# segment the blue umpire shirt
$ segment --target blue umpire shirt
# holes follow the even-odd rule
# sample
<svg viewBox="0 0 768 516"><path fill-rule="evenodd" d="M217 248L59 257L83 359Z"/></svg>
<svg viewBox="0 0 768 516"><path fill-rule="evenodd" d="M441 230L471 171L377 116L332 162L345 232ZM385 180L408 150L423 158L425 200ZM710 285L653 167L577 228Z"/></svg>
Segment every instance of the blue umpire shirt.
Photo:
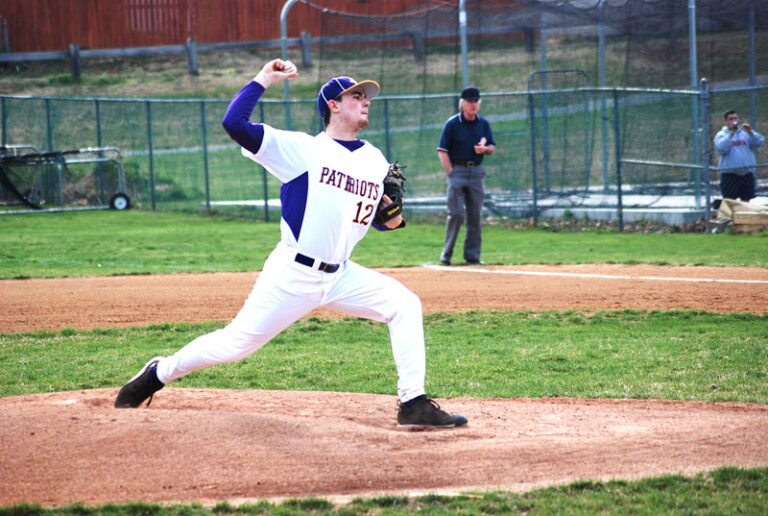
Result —
<svg viewBox="0 0 768 516"><path fill-rule="evenodd" d="M484 118L478 115L471 121L464 118L462 112L450 118L445 123L437 149L446 151L452 161L464 162L471 161L478 165L482 162L484 156L474 153L474 147L482 137L486 137L486 145L495 145L489 122Z"/></svg>

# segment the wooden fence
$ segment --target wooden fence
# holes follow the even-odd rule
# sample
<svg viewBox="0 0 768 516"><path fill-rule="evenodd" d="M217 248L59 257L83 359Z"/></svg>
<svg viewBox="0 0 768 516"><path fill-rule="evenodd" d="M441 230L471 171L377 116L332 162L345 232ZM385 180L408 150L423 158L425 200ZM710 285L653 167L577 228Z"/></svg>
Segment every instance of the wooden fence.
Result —
<svg viewBox="0 0 768 516"><path fill-rule="evenodd" d="M31 52L66 51L73 43L84 49L97 49L175 45L184 45L191 36L200 44L280 39L280 13L285 0L1 0L0 5L0 24L5 35L0 41L0 52ZM325 6L337 11L371 14L401 12L415 5L414 0L313 0L313 4ZM291 9L287 22L288 35L298 37L303 30L317 35L322 32L320 11L298 2ZM335 27L342 34L355 34L370 30L348 19L343 28Z"/></svg>

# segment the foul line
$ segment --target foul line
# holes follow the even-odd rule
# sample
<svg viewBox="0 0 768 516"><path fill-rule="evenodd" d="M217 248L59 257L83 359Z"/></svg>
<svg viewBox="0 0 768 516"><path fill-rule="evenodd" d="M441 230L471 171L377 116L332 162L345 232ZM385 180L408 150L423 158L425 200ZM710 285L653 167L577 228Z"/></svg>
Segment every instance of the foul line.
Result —
<svg viewBox="0 0 768 516"><path fill-rule="evenodd" d="M667 277L645 276L613 275L578 273L534 271L508 270L493 270L463 267L455 267L439 265L428 263L422 266L430 269L457 272L473 272L491 274L526 275L537 276L553 276L586 278L609 279L641 280L662 281L700 282L709 283L735 283L758 284L768 284L768 280L762 280L707 278Z"/></svg>

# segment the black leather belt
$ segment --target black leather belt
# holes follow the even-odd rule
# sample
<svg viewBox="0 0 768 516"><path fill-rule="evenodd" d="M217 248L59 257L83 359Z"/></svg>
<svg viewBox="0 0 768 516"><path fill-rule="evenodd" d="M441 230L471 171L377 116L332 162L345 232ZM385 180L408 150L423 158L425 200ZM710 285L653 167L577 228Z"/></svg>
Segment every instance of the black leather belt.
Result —
<svg viewBox="0 0 768 516"><path fill-rule="evenodd" d="M297 253L295 259L296 262L309 267L313 267L316 260L308 256L304 255L300 253ZM318 270L328 273L334 273L340 268L340 264L331 264L323 262L320 262Z"/></svg>
<svg viewBox="0 0 768 516"><path fill-rule="evenodd" d="M472 161L451 160L451 163L455 165L459 165L468 167L472 167L480 165L480 163L473 161Z"/></svg>

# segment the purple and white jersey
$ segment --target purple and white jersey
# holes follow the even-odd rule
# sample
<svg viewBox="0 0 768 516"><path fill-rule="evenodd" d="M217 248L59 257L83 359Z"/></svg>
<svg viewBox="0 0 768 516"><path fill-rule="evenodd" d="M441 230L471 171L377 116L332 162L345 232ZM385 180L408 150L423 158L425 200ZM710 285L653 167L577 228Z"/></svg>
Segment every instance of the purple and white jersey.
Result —
<svg viewBox="0 0 768 516"><path fill-rule="evenodd" d="M349 258L356 244L364 237L372 222L383 191L383 181L388 171L389 163L379 150L365 140L359 140L362 145L352 151L323 132L315 136L300 132L280 130L263 124L264 134L261 145L255 154L242 147L242 154L260 164L283 183L281 189L282 218L281 223L281 238L283 242L300 253L331 263L342 263Z"/></svg>

